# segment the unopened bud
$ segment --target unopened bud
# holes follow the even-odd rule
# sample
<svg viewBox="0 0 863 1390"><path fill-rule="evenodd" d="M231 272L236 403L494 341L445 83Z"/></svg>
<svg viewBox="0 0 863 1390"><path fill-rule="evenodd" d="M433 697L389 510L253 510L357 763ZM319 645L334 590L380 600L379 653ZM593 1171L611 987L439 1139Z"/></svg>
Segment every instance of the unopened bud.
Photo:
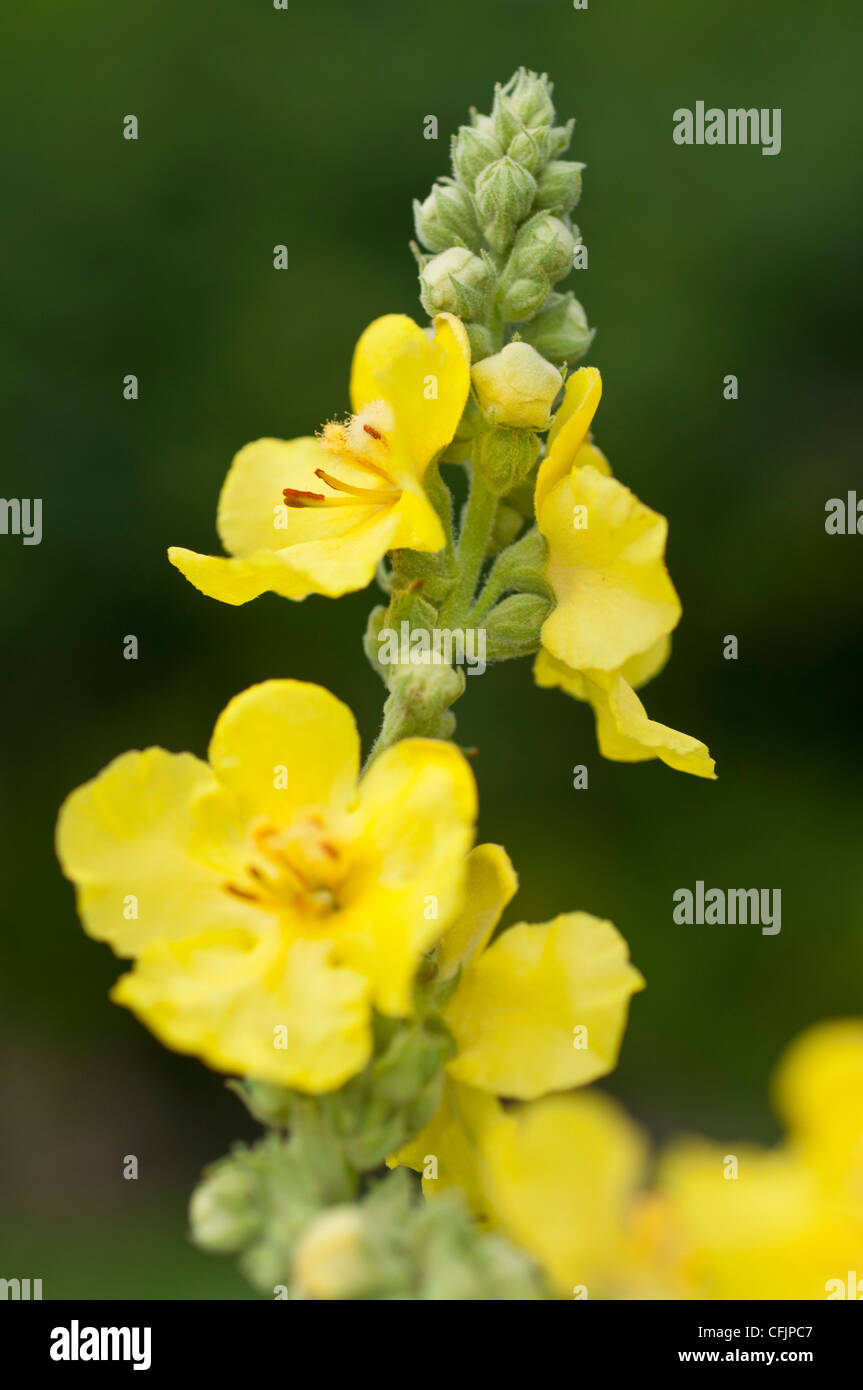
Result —
<svg viewBox="0 0 863 1390"><path fill-rule="evenodd" d="M452 180L445 179L436 183L423 203L414 202L414 216L417 238L432 252L443 252L460 242L474 250L478 248L482 238L469 194Z"/></svg>
<svg viewBox="0 0 863 1390"><path fill-rule="evenodd" d="M560 372L526 341L509 342L499 353L475 364L472 370L472 380L481 412L489 423L529 430L546 428L549 422L552 404L562 385Z"/></svg>
<svg viewBox="0 0 863 1390"><path fill-rule="evenodd" d="M589 328L584 309L571 293L563 294L552 293L539 313L520 329L522 338L533 346L543 357L556 364L565 362L572 364L583 356L593 339L594 331Z"/></svg>
<svg viewBox="0 0 863 1390"><path fill-rule="evenodd" d="M538 172L549 158L553 146L550 131L541 127L536 130L522 129L512 139L507 149L507 154L527 170L534 174Z"/></svg>
<svg viewBox="0 0 863 1390"><path fill-rule="evenodd" d="M577 238L563 221L547 212L541 212L524 224L517 234L500 285L500 302L504 317L509 322L521 322L531 317L540 309L546 295L538 293L544 284L546 294L553 284L567 274L571 267Z"/></svg>
<svg viewBox="0 0 863 1390"><path fill-rule="evenodd" d="M229 1159L219 1167L196 1188L190 1200L189 1215L192 1239L200 1248L217 1253L226 1253L239 1250L258 1233L261 1225L261 1213L255 1176Z"/></svg>
<svg viewBox="0 0 863 1390"><path fill-rule="evenodd" d="M420 296L422 304L430 316L443 312L449 312L463 319L482 319L486 313L494 281L493 273L487 261L462 247L452 247L429 260L420 273Z"/></svg>
<svg viewBox="0 0 863 1390"><path fill-rule="evenodd" d="M566 213L572 210L577 204L581 195L583 163L555 160L548 164L538 177L536 203L537 208L557 213Z"/></svg>
<svg viewBox="0 0 863 1390"><path fill-rule="evenodd" d="M360 1285L367 1272L367 1260L364 1250L364 1225L362 1213L356 1206L342 1205L330 1208L315 1218L302 1234L295 1249L293 1265L293 1277L297 1294L303 1299L332 1300L341 1298Z"/></svg>
<svg viewBox="0 0 863 1390"><path fill-rule="evenodd" d="M570 143L575 122L572 117L565 126L553 127L550 132L551 140L551 156L554 160L566 152Z"/></svg>
<svg viewBox="0 0 863 1390"><path fill-rule="evenodd" d="M546 74L539 75L522 67L518 69L504 86L497 89L495 105L505 102L517 119L526 127L533 129L542 126L551 126L555 116L555 110L552 98L553 87Z"/></svg>
<svg viewBox="0 0 863 1390"><path fill-rule="evenodd" d="M526 224L516 241L514 252L518 259L528 264L538 263L547 274L552 283L566 275L572 267L573 258L576 246L576 238L566 223L548 213L541 213Z"/></svg>
<svg viewBox="0 0 863 1390"><path fill-rule="evenodd" d="M539 436L531 430L503 427L494 427L478 435L474 443L473 462L489 490L496 496L502 496L525 479L531 472L539 453Z"/></svg>
<svg viewBox="0 0 863 1390"><path fill-rule="evenodd" d="M553 606L553 600L534 593L522 593L509 596L496 605L485 619L488 660L503 660L522 657L538 650L541 638L541 629Z"/></svg>
<svg viewBox="0 0 863 1390"><path fill-rule="evenodd" d="M522 323L531 318L539 311L547 296L549 289L549 278L540 271L508 281L501 297L501 309L504 320L511 323Z"/></svg>
<svg viewBox="0 0 863 1390"><path fill-rule="evenodd" d="M487 166L478 177L474 194L479 218L489 244L497 251L503 251L512 241L517 225L523 221L531 209L536 193L536 183L531 174L508 155Z"/></svg>
<svg viewBox="0 0 863 1390"><path fill-rule="evenodd" d="M458 177L469 190L473 189L477 177L487 165L503 156L504 150L492 133L477 126L462 126L454 140L452 158L455 171Z"/></svg>

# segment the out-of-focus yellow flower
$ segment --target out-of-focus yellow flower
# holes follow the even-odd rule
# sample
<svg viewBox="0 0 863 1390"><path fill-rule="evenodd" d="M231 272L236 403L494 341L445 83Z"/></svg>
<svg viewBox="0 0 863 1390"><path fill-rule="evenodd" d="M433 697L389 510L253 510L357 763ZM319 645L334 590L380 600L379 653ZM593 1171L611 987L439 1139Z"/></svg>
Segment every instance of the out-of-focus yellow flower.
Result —
<svg viewBox="0 0 863 1390"><path fill-rule="evenodd" d="M456 1042L456 1054L448 1064L441 1108L430 1123L396 1158L423 1173L426 1193L434 1196L453 1186L465 1191L476 1215L521 1237L513 1188L521 1180L513 1173L549 1114L566 1126L570 1099L520 1107L518 1124L513 1112L505 1111L497 1097L531 1101L548 1093L583 1085L610 1071L616 1063L631 995L645 985L642 977L629 961L626 943L612 924L583 913L565 914L544 925L519 924L504 931L491 946L487 945L517 883L509 858L499 846L481 845L469 855L465 910L442 937L437 950L442 978L461 972L445 1016ZM579 1116L592 1114L592 1100Z"/></svg>
<svg viewBox="0 0 863 1390"><path fill-rule="evenodd" d="M608 462L589 438L589 428L601 395L601 380L596 369L583 368L571 377L548 438L547 452L538 472L535 499L537 524L548 545L546 573L557 603L543 626L534 675L540 687L558 687L593 706L600 752L611 760L642 761L658 757L670 767L712 779L715 766L704 743L650 719L635 692L664 666L670 650L669 635L681 616L680 603L665 566L666 519L646 506L612 476Z"/></svg>
<svg viewBox="0 0 863 1390"><path fill-rule="evenodd" d="M590 1090L567 1096L549 1096L506 1113L488 1133L483 1156L484 1175L494 1219L518 1244L531 1253L546 1273L554 1290L562 1297L589 1298L648 1296L652 1290L632 1261L630 1232L631 1212L643 1173L646 1145L638 1129L615 1102L597 1091Z"/></svg>
<svg viewBox="0 0 863 1390"><path fill-rule="evenodd" d="M425 491L422 480L430 462L453 440L470 388L470 350L463 324L449 313L436 316L433 336L404 315L390 314L374 321L359 338L352 365L350 391L353 414L347 423L327 424L319 438L263 439L244 447L235 457L220 495L217 522L220 537L231 558L206 556L175 546L168 551L170 560L201 592L236 606L269 591L297 600L314 593L336 596L368 585L382 556L391 548L437 551L446 543L441 523Z"/></svg>
<svg viewBox="0 0 863 1390"><path fill-rule="evenodd" d="M483 1225L502 1230L537 1260L556 1293L563 1297L649 1296L661 1288L654 1269L646 1273L633 1254L631 1223L645 1161L645 1143L639 1131L614 1101L592 1089L566 1095L551 1095L506 1109L496 1097L471 1087L447 1083L444 1105L433 1123L398 1158L424 1173L423 1189L430 1198L452 1187L460 1188Z"/></svg>
<svg viewBox="0 0 863 1390"><path fill-rule="evenodd" d="M772 1088L776 1108L785 1122L791 1142L816 1172L827 1189L856 1208L863 1222L863 1019L849 1019L824 1022L805 1031L789 1048L778 1067ZM863 1253L859 1275L863 1280Z"/></svg>
<svg viewBox="0 0 863 1390"><path fill-rule="evenodd" d="M787 1141L773 1149L690 1140L673 1144L660 1165L651 1219L656 1265L684 1296L723 1299L814 1299L857 1297L855 1270L863 1277L863 1022L845 1021L818 1025L794 1043L778 1068L774 1091L789 1126ZM856 1286L852 1293L847 1286L851 1275Z"/></svg>
<svg viewBox="0 0 863 1390"><path fill-rule="evenodd" d="M131 1008L165 1044L220 1069L317 1093L336 1087L364 1066L371 1052L371 1008L396 1017L410 1013L416 964L463 905L464 867L476 810L475 780L462 753L440 740L408 739L383 752L358 784L359 738L349 709L320 686L276 679L247 690L230 702L216 723L206 763L189 754L174 755L157 748L122 755L65 801L58 823L58 852L65 874L77 884L78 907L87 932L136 964L115 986L111 997Z"/></svg>

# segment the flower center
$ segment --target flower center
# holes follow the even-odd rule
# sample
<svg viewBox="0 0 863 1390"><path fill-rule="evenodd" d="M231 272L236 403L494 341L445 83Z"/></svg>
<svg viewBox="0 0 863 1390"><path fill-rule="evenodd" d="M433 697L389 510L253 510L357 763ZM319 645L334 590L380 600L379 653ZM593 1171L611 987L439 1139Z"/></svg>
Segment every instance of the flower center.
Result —
<svg viewBox="0 0 863 1390"><path fill-rule="evenodd" d="M284 504L291 508L355 505L377 506L398 500L402 492L387 469L391 448L391 440L394 422L391 407L382 399L371 402L345 422L330 422L324 426L319 438L323 449L335 460L341 460L360 473L370 475L377 479L377 485L372 487L358 485L334 474L323 467L315 469L315 475L333 491L327 493L287 488L283 490Z"/></svg>
<svg viewBox="0 0 863 1390"><path fill-rule="evenodd" d="M324 817L311 813L286 829L265 821L255 826L251 836L255 852L254 858L246 865L242 882L224 884L225 891L245 901L255 903L266 910L278 913L291 909L307 917L320 918L339 909L339 892L346 869L343 852L328 834Z"/></svg>

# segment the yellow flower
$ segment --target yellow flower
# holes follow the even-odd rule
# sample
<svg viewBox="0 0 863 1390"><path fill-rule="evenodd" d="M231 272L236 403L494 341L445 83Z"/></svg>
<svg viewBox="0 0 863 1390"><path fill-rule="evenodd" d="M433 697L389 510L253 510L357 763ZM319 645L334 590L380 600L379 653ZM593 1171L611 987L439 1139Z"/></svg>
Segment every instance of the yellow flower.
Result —
<svg viewBox="0 0 863 1390"><path fill-rule="evenodd" d="M456 1042L456 1054L448 1064L441 1107L431 1122L396 1158L424 1173L426 1193L435 1195L453 1186L464 1190L475 1212L485 1220L510 1227L497 1208L507 1194L506 1170L491 1179L493 1145L504 1140L514 1122L511 1112L504 1112L499 1096L532 1102L548 1092L584 1085L611 1070L616 1063L631 995L645 985L642 976L629 962L626 943L612 924L583 913L565 914L544 925L518 924L487 945L517 883L509 858L498 845L481 845L468 856L466 907L438 943L438 965L443 979L461 971L445 1016ZM533 1131L525 1117L516 1133L529 1137Z"/></svg>
<svg viewBox="0 0 863 1390"><path fill-rule="evenodd" d="M319 438L262 439L244 447L235 457L219 499L217 526L229 558L207 556L175 546L168 551L171 562L203 593L236 606L270 590L293 600L315 593L336 596L368 585L383 554L396 547L435 552L446 544L442 526L422 484L427 467L453 438L471 386L468 338L460 321L449 314L437 315L431 337L407 316L392 314L375 320L360 337L353 358L350 388L353 415L346 423L327 424Z"/></svg>
<svg viewBox="0 0 863 1390"><path fill-rule="evenodd" d="M694 1140L673 1145L660 1166L658 1180L665 1218L659 1226L664 1274L677 1282L679 1293L692 1298L727 1299L825 1299L829 1280L846 1277L849 1268L863 1267L863 1240L858 1232L856 1240L838 1210L826 1201L813 1171L790 1149L761 1150L748 1145L720 1145ZM730 1159L737 1160L737 1176L728 1176Z"/></svg>
<svg viewBox="0 0 863 1390"><path fill-rule="evenodd" d="M87 931L136 964L114 987L112 998L130 1007L170 1048L197 1055L214 1068L316 1092L335 1088L360 1069L370 1056L372 1007L394 1017L410 1013L416 964L462 905L464 870L476 808L474 778L461 752L444 742L410 738L382 753L358 784L359 740L351 712L324 688L296 681L274 679L233 698L216 722L207 762L155 748L123 755L66 800L58 823L58 852L64 871L77 885L78 907Z"/></svg>
<svg viewBox="0 0 863 1390"><path fill-rule="evenodd" d="M535 502L538 527L549 547L546 573L557 603L541 629L542 646L533 672L541 687L558 687L593 706L601 754L613 760L636 761L659 758L670 767L712 779L715 766L704 743L650 719L635 692L664 666L670 649L669 635L681 616L680 603L665 566L666 519L646 506L612 476L608 462L588 436L589 427L601 396L601 380L596 369L583 368L571 377L548 438L547 452L538 472Z"/></svg>
<svg viewBox="0 0 863 1390"><path fill-rule="evenodd" d="M849 1020L822 1024L808 1031L792 1045L777 1071L773 1090L790 1129L786 1141L773 1149L690 1140L673 1145L660 1166L653 1218L657 1259L687 1297L815 1299L858 1296L847 1288L850 1271L863 1280L863 1021Z"/></svg>
<svg viewBox="0 0 863 1390"><path fill-rule="evenodd" d="M804 1032L788 1049L778 1068L772 1087L776 1108L785 1121L792 1142L803 1153L826 1187L856 1207L863 1219L863 1019L846 1019L822 1023ZM863 1279L863 1259L859 1275Z"/></svg>

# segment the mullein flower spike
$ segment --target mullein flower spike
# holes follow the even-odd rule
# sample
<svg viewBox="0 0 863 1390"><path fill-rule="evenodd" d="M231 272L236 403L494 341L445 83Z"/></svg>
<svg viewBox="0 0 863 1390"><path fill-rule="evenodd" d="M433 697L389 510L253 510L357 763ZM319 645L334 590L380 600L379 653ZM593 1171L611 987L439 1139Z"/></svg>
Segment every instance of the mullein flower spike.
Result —
<svg viewBox="0 0 863 1390"><path fill-rule="evenodd" d="M396 312L376 319L359 338L350 373L350 413L297 440L259 439L237 453L223 486L216 516L224 557L172 547L168 558L202 594L239 606L269 591L286 598L335 597L378 581L387 599L370 616L363 647L387 689L381 733L360 776L359 737L349 709L323 688L293 680L269 680L234 697L217 721L207 760L156 748L124 754L66 800L58 824L58 852L87 931L133 963L112 991L168 1046L227 1074L266 1136L211 1166L190 1204L192 1236L204 1250L235 1253L252 1284L269 1295L305 1298L539 1298L570 1294L574 1282L626 1295L638 1279L658 1280L656 1259L632 1224L644 1142L613 1102L587 1088L616 1065L631 996L645 984L613 924L577 910L496 932L517 880L501 846L473 845L477 788L464 754L452 744L453 705L469 686L454 637L482 631L483 662L535 655L535 679L593 705L601 752L617 760L653 759L709 779L714 766L703 743L649 720L634 691L664 665L681 607L664 563L667 523L616 480L589 432L602 392L597 368L571 369L593 341L583 308L561 289L581 239L569 216L580 198L584 165L564 159L574 124L557 125L549 80L521 68L453 138L452 173L413 206L425 327ZM468 468L470 497L457 525L444 467ZM663 1223L678 1221L673 1196L662 1198ZM423 1173L425 1205L409 1167Z"/></svg>

